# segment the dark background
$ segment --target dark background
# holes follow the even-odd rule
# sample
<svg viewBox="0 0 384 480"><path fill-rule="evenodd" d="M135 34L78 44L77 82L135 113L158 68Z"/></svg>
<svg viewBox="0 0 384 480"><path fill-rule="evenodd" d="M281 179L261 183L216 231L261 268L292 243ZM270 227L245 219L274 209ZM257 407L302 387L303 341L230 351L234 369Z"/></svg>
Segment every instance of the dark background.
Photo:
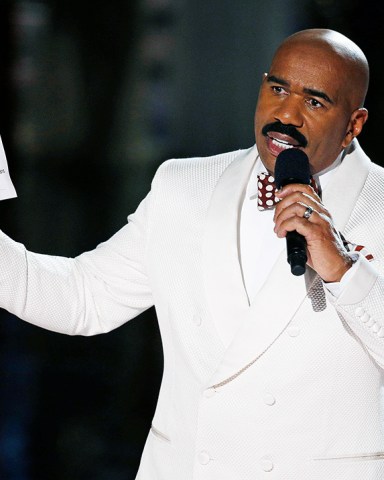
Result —
<svg viewBox="0 0 384 480"><path fill-rule="evenodd" d="M373 76L367 103L371 117L360 139L366 151L378 163L383 163L379 151L384 102L382 95L382 28L384 12L378 2L354 0L239 0L81 0L1 1L0 10L0 129L18 198L0 202L1 229L34 252L73 256L92 248L120 228L150 187L151 179L160 162L172 156L207 155L253 145L253 115L261 74L267 70L272 52L285 36L303 28L324 27L337 29L357 42L367 54ZM133 480L154 409L162 371L162 350L153 309L107 335L88 338L62 336L29 325L0 310L0 480Z"/></svg>

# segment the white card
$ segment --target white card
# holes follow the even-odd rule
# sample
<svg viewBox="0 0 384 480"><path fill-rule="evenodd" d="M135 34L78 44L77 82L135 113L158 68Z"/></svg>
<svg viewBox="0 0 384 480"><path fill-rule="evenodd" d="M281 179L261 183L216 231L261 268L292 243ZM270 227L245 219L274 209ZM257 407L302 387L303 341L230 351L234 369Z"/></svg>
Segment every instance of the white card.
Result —
<svg viewBox="0 0 384 480"><path fill-rule="evenodd" d="M3 145L0 136L0 200L3 200L16 197L17 195L16 191L14 187L9 174L8 165Z"/></svg>

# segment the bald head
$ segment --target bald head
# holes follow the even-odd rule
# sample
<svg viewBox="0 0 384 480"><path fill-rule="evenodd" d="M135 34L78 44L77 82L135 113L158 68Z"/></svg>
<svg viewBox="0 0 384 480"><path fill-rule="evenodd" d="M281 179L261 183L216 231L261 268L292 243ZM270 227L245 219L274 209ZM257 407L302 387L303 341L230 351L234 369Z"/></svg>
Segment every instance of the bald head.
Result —
<svg viewBox="0 0 384 480"><path fill-rule="evenodd" d="M327 62L334 67L330 74L336 74L344 77L349 99L351 103L351 108L355 109L363 106L368 88L369 80L369 68L367 59L363 52L355 43L345 36L338 32L327 29L308 29L296 33L285 39L276 52L272 64L272 66L277 56L284 55L286 51L292 51L293 48L299 52L302 48L311 48L318 53L319 61Z"/></svg>
<svg viewBox="0 0 384 480"><path fill-rule="evenodd" d="M255 116L255 134L257 147L264 165L268 171L273 172L277 156L288 147L301 148L308 155L312 172L320 172L330 166L337 157L360 133L368 117L368 112L363 106L368 86L369 72L367 60L359 47L340 33L323 29L312 29L299 32L287 38L276 51L268 73L265 73L260 90Z"/></svg>

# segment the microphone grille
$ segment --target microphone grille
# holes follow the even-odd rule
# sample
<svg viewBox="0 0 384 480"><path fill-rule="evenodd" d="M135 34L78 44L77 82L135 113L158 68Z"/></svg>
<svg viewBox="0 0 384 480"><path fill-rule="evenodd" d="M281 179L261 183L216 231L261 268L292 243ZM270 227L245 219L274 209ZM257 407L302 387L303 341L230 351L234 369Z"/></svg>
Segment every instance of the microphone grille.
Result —
<svg viewBox="0 0 384 480"><path fill-rule="evenodd" d="M289 183L293 183L310 184L310 169L308 157L302 150L295 148L291 148L282 151L278 156L276 160L274 176L277 189Z"/></svg>

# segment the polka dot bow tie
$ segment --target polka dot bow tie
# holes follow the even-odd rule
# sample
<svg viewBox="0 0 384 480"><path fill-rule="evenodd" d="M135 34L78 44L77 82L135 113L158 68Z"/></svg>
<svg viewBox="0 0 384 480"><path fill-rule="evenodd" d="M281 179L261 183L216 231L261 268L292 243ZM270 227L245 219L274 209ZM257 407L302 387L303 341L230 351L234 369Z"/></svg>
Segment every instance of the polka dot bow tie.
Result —
<svg viewBox="0 0 384 480"><path fill-rule="evenodd" d="M276 204L281 200L274 195L277 190L274 177L266 172L258 174L257 178L258 182L258 210L265 210L274 208ZM310 185L312 186L316 193L319 193L319 189L317 185L315 180L311 177L310 181Z"/></svg>

